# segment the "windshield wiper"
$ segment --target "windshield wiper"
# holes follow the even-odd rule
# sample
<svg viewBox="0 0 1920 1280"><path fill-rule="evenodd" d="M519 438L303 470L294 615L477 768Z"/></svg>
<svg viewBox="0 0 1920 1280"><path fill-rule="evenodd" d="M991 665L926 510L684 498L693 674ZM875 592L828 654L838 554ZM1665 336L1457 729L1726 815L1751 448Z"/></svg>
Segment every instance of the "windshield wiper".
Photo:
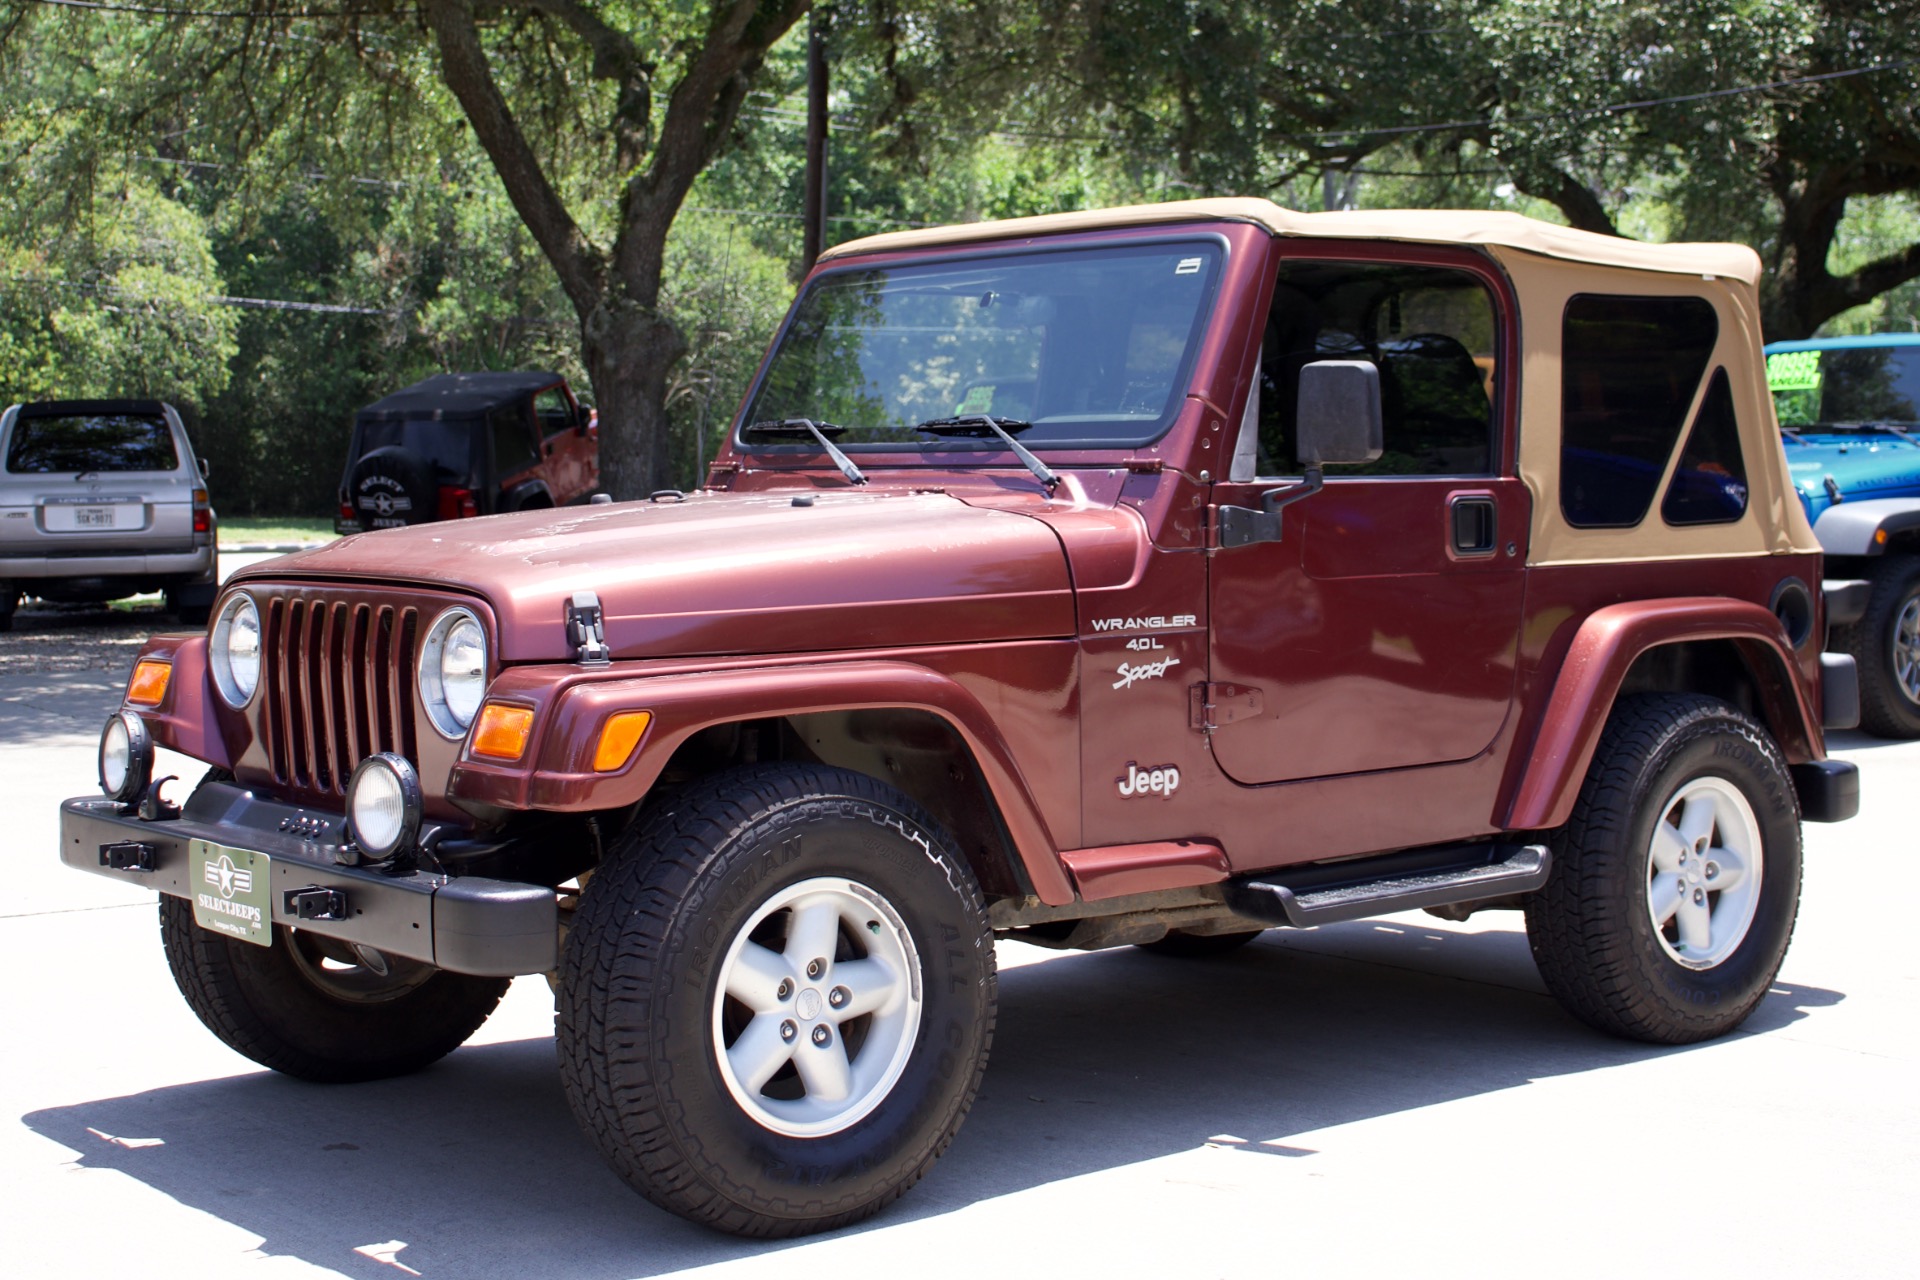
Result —
<svg viewBox="0 0 1920 1280"><path fill-rule="evenodd" d="M937 436L985 438L990 435L996 437L1008 447L1031 473L1045 485L1050 496L1061 480L1044 463L1019 443L1012 433L1030 429L1033 423L1004 417L999 418L983 413L934 419L918 424L915 430Z"/></svg>
<svg viewBox="0 0 1920 1280"><path fill-rule="evenodd" d="M801 439L810 438L817 442L849 482L855 485L867 484L867 477L830 439L828 433L841 434L847 429L832 423L820 422L802 416L780 420L770 420L753 423L743 428L742 435L779 436Z"/></svg>

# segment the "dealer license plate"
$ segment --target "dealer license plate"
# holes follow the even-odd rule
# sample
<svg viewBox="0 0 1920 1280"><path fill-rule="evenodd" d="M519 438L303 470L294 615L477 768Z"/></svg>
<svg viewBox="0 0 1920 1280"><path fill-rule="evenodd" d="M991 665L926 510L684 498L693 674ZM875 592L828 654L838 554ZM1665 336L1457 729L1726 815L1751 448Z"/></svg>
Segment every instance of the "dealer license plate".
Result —
<svg viewBox="0 0 1920 1280"><path fill-rule="evenodd" d="M271 866L268 854L227 847L197 838L189 842L189 870L192 880L195 923L214 932L261 946L271 946Z"/></svg>

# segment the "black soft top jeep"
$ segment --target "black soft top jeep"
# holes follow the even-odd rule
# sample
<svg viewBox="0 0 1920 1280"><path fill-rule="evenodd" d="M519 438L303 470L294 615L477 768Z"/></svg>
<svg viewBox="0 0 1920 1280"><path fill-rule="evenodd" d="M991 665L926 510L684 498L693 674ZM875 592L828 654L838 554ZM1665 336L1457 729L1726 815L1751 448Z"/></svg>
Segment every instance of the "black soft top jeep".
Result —
<svg viewBox="0 0 1920 1280"><path fill-rule="evenodd" d="M357 413L339 495L336 529L342 533L566 504L586 497L597 483L597 430L560 374L544 371L437 374L380 399Z"/></svg>

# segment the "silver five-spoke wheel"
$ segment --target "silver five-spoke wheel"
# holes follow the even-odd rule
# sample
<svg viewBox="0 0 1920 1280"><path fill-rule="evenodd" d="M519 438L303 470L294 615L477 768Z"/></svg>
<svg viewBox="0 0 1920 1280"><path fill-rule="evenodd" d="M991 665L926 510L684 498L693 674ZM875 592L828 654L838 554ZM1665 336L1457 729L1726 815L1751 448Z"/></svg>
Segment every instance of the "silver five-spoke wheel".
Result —
<svg viewBox="0 0 1920 1280"><path fill-rule="evenodd" d="M1692 969L1708 969L1720 963L1740 945L1752 923L1760 889L1762 836L1753 810L1737 787L1715 776L1691 779L1668 802L1653 831L1648 858L1648 907L1662 945L1675 962Z"/></svg>
<svg viewBox="0 0 1920 1280"><path fill-rule="evenodd" d="M1895 623L1892 639L1892 661L1895 676L1901 691L1909 701L1920 704L1920 595L1906 601Z"/></svg>
<svg viewBox="0 0 1920 1280"><path fill-rule="evenodd" d="M818 1137L847 1130L886 1099L911 1056L922 1018L921 964L913 939L893 908L872 888L846 879L824 877L805 880L781 890L761 906L737 933L722 962L712 1010L712 1041L721 1075L734 1100L762 1126L790 1137Z"/></svg>

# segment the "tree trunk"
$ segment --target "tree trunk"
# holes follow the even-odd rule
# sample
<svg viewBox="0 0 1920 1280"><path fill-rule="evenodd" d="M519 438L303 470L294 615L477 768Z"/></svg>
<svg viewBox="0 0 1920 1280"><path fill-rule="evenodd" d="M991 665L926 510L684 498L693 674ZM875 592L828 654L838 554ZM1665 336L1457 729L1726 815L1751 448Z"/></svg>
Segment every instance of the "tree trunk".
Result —
<svg viewBox="0 0 1920 1280"><path fill-rule="evenodd" d="M686 343L676 328L661 313L617 296L606 299L590 311L582 325L583 358L600 412L600 487L618 500L636 499L661 488L676 487L683 478L670 474L668 421L665 407L669 369L685 353Z"/></svg>

